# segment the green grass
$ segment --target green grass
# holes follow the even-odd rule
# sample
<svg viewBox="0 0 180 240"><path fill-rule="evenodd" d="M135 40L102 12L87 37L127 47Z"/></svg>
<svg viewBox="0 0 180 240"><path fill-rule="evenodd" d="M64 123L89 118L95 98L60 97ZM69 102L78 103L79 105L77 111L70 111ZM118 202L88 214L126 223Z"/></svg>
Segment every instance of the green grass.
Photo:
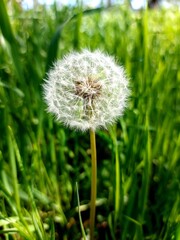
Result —
<svg viewBox="0 0 180 240"><path fill-rule="evenodd" d="M89 150L90 146L88 134L72 131L64 127L45 111L46 107L43 101L42 86L44 76L54 60L61 57L69 51L87 47L93 50L98 48L115 56L118 62L126 67L130 82L132 92L125 115L112 127L108 130L97 131L98 178L95 234L97 239L138 240L144 239L163 240L180 239L180 181L179 177L180 169L180 55L180 28L179 24L180 14L177 9L165 10L150 10L138 12L133 12L125 6L103 9L88 10L83 11L80 6L75 8L65 8L59 11L54 4L50 10L40 6L37 10L24 11L14 2L13 8L5 8L1 0L0 5L0 24L1 28L0 43L0 197L0 238L8 240L15 239L53 239L69 239L78 240L82 237L81 229L83 224L87 235L89 212L91 167ZM79 200L77 196L76 181L78 184ZM82 223L78 215L81 209Z"/></svg>

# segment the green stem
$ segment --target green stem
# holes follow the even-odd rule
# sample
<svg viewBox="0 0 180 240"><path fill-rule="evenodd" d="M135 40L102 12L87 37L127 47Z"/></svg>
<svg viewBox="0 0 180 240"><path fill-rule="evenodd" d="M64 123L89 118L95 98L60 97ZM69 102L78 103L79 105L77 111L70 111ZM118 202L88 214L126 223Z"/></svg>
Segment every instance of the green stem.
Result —
<svg viewBox="0 0 180 240"><path fill-rule="evenodd" d="M13 133L11 128L12 127L8 126L7 131L8 144L9 156L11 169L12 177L12 181L14 193L13 192L16 205L18 215L21 217L21 209L19 193L18 182L17 173L17 169L15 155L14 147L12 137L13 137Z"/></svg>
<svg viewBox="0 0 180 240"><path fill-rule="evenodd" d="M120 177L120 163L119 158L118 147L117 140L115 140L115 168L115 174L116 178L115 187L116 191L115 192L115 222L116 224L119 217L120 211L120 202L121 194Z"/></svg>
<svg viewBox="0 0 180 240"><path fill-rule="evenodd" d="M97 179L97 164L96 147L96 142L95 133L91 128L90 131L90 135L91 153L92 170L91 175L91 194L90 211L90 240L93 240L94 238L94 229L95 219L96 203Z"/></svg>

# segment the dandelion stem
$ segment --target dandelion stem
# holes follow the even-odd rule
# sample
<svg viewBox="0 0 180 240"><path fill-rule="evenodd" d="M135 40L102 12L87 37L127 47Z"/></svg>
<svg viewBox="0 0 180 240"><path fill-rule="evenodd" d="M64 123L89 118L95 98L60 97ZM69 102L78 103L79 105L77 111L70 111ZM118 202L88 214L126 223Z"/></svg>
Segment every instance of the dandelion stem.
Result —
<svg viewBox="0 0 180 240"><path fill-rule="evenodd" d="M94 132L91 128L90 131L90 135L91 153L91 162L92 166L91 179L91 194L90 211L90 240L93 240L94 238L94 229L95 219L96 203L97 179L97 162L96 149L96 145L95 130Z"/></svg>

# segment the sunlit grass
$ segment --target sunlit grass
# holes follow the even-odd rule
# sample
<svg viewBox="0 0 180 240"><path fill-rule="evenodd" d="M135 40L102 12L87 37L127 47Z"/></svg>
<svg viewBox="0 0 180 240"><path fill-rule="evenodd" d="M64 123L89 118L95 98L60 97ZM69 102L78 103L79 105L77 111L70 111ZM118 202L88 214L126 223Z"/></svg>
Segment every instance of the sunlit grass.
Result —
<svg viewBox="0 0 180 240"><path fill-rule="evenodd" d="M99 48L115 56L118 62L124 65L131 80L131 88L132 92L128 108L123 117L108 131L102 130L97 133L98 176L95 232L99 239L156 239L160 240L179 239L180 235L179 225L180 219L179 211L180 205L179 192L180 114L180 72L179 68L180 62L179 51L180 28L179 23L180 15L177 10L156 10L137 12L133 12L123 7L87 12L77 15L78 9L65 9L58 11L55 4L51 10L41 9L34 11L25 12L15 7L8 21L6 15L0 23L2 30L0 37L0 137L0 235L6 239L37 239L80 239L82 234L77 209L78 202L76 190L76 183L78 181L81 216L86 232L89 220L90 180L90 162L89 139L86 135L65 129L50 116L46 113L42 98L42 80L46 71L56 57L61 57L72 49L80 49L86 47L93 49Z"/></svg>

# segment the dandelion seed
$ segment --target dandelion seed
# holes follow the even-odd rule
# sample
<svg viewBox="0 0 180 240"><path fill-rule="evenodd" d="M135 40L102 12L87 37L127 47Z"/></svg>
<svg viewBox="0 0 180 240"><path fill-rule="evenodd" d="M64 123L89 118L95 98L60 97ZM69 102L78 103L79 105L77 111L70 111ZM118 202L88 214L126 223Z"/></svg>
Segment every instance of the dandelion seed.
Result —
<svg viewBox="0 0 180 240"><path fill-rule="evenodd" d="M56 62L48 74L44 84L44 97L48 107L48 111L54 114L59 121L70 127L85 131L89 129L95 130L102 127L107 128L108 125L113 123L122 115L123 111L126 106L127 98L129 94L127 78L122 67L117 65L113 58L104 54L98 50L93 52L84 49L81 53L75 52L69 54L62 59Z"/></svg>

